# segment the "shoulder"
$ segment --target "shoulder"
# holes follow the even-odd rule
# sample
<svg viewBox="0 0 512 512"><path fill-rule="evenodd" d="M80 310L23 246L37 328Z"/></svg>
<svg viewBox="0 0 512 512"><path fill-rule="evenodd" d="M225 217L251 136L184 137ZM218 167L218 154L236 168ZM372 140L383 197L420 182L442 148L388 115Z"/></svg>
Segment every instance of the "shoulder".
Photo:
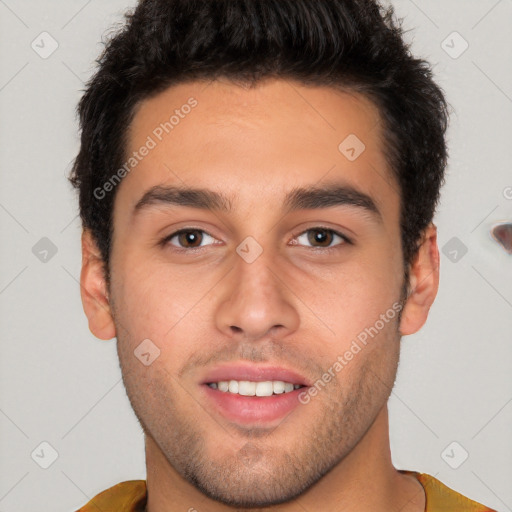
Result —
<svg viewBox="0 0 512 512"><path fill-rule="evenodd" d="M425 512L497 512L487 507L470 499L450 488L434 477L428 474L402 470L401 472L415 476L422 485L425 491L426 499L426 507Z"/></svg>
<svg viewBox="0 0 512 512"><path fill-rule="evenodd" d="M145 480L132 480L119 483L103 491L97 495L85 505L75 512L96 512L100 510L103 512L117 512L121 510L128 512L143 512L146 505L147 493Z"/></svg>

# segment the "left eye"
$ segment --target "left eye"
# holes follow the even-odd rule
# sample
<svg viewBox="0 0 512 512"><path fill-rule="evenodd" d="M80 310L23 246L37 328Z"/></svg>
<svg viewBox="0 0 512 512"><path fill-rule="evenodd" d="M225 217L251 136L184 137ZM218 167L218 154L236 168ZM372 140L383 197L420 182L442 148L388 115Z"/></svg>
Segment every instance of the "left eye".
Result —
<svg viewBox="0 0 512 512"><path fill-rule="evenodd" d="M201 246L196 244L202 241L205 235L211 239L214 240L212 236L208 234L204 231L199 229L183 229L170 235L163 240L163 243L169 242L172 245L171 241L176 237L180 244L184 244L185 247L181 246L181 248L197 248Z"/></svg>
<svg viewBox="0 0 512 512"><path fill-rule="evenodd" d="M213 241L216 239L203 230L197 229L182 229L166 237L162 242L163 246L168 243L180 249L194 249L202 247L202 243L207 237ZM344 245L351 242L345 235L329 228L317 227L305 231L295 238L313 244L321 244L314 246L320 249L325 248L329 249L334 247L331 245L337 236L342 241L334 246ZM175 238L179 245L172 242ZM292 245L298 245L296 242Z"/></svg>
<svg viewBox="0 0 512 512"><path fill-rule="evenodd" d="M314 244L318 243L322 245L316 246L321 249L322 248L332 248L331 244L335 237L341 238L341 243L336 244L336 246L341 245L345 243L350 243L350 241L347 237L340 233L334 230L328 228L316 227L307 230L298 236L297 239L298 240L305 237L308 242Z"/></svg>

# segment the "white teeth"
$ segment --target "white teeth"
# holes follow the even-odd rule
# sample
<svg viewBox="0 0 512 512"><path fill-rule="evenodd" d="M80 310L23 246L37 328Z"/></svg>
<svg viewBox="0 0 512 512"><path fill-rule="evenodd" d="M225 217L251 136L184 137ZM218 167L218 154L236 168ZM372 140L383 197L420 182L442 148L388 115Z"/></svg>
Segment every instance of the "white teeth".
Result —
<svg viewBox="0 0 512 512"><path fill-rule="evenodd" d="M230 380L232 381L229 381L229 392L234 393L238 393L239 391L239 385L238 381L234 380Z"/></svg>
<svg viewBox="0 0 512 512"><path fill-rule="evenodd" d="M273 384L273 391L275 394L279 394L284 393L285 389L285 383L282 381L274 381Z"/></svg>
<svg viewBox="0 0 512 512"><path fill-rule="evenodd" d="M252 381L241 381L232 380L228 381L220 381L216 383L210 383L209 386L213 389L217 389L223 392L228 392L245 396L256 396L263 397L290 392L301 387L301 385L282 381L260 381L256 382Z"/></svg>
<svg viewBox="0 0 512 512"><path fill-rule="evenodd" d="M245 381L240 381L239 384L238 394L242 395L243 396L254 396L256 393L256 384L255 382Z"/></svg>
<svg viewBox="0 0 512 512"><path fill-rule="evenodd" d="M272 381L267 381L263 382L258 382L256 385L256 396L271 396L273 393L273 385Z"/></svg>

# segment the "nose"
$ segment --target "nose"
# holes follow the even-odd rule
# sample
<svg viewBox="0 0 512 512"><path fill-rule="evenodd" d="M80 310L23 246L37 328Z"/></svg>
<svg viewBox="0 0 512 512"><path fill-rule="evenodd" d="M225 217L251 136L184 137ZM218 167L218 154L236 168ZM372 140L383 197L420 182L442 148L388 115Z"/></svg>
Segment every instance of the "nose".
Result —
<svg viewBox="0 0 512 512"><path fill-rule="evenodd" d="M235 261L235 266L228 276L221 291L221 296L216 314L216 327L228 337L253 341L269 336L273 338L283 337L297 329L300 321L299 315L294 303L294 296L285 280L285 273L279 270L277 265L272 263L272 254L266 255L265 250L256 260L250 263L241 258L237 257Z"/></svg>

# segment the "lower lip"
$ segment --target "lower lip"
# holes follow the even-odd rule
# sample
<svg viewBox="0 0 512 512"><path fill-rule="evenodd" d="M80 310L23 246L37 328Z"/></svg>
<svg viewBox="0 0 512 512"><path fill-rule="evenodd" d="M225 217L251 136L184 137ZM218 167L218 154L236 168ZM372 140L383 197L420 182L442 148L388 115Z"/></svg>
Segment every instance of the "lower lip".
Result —
<svg viewBox="0 0 512 512"><path fill-rule="evenodd" d="M306 391L305 387L294 390L290 392L265 397L247 396L221 391L211 388L207 384L201 385L208 400L213 403L217 410L230 421L242 424L267 423L281 419L286 416L300 404L298 398L300 393Z"/></svg>

